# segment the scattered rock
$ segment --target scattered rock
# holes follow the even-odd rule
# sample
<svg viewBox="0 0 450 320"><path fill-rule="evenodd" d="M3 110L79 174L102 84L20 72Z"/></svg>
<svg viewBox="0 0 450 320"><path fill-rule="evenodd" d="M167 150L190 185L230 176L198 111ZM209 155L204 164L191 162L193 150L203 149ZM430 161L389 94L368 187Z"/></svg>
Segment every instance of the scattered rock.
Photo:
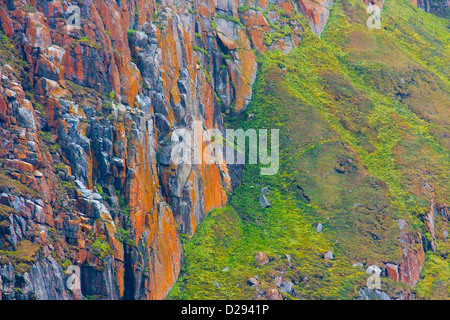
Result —
<svg viewBox="0 0 450 320"><path fill-rule="evenodd" d="M260 251L255 257L259 265L264 265L268 263L269 262L269 258L264 252Z"/></svg>
<svg viewBox="0 0 450 320"><path fill-rule="evenodd" d="M319 222L316 227L316 232L321 233L322 233L323 229L323 225Z"/></svg>
<svg viewBox="0 0 450 320"><path fill-rule="evenodd" d="M329 251L328 251L323 255L325 256L323 256L325 260L333 260L334 256L333 258L333 254L331 250Z"/></svg>
<svg viewBox="0 0 450 320"><path fill-rule="evenodd" d="M262 195L259 197L259 201L261 205L265 208L270 207L270 203L268 199L263 195Z"/></svg>
<svg viewBox="0 0 450 320"><path fill-rule="evenodd" d="M291 255L287 254L285 255L288 261L289 265L289 267L292 267L291 259L292 261Z"/></svg>
<svg viewBox="0 0 450 320"><path fill-rule="evenodd" d="M388 294L385 292L378 290L379 289L373 290L368 288L358 289L359 298L356 299L359 300L391 300Z"/></svg>
<svg viewBox="0 0 450 320"><path fill-rule="evenodd" d="M268 291L267 289L266 296L267 300L282 300L282 296L280 292L276 289L269 289Z"/></svg>
<svg viewBox="0 0 450 320"><path fill-rule="evenodd" d="M248 278L247 282L249 286L255 286L259 284L259 280L258 282L259 278L257 274L256 276Z"/></svg>
<svg viewBox="0 0 450 320"><path fill-rule="evenodd" d="M398 222L400 230L406 230L408 227L408 225L406 221L401 219L399 219Z"/></svg>
<svg viewBox="0 0 450 320"><path fill-rule="evenodd" d="M387 277L396 281L399 282L399 270L398 266L394 264L389 263L385 265L386 269Z"/></svg>

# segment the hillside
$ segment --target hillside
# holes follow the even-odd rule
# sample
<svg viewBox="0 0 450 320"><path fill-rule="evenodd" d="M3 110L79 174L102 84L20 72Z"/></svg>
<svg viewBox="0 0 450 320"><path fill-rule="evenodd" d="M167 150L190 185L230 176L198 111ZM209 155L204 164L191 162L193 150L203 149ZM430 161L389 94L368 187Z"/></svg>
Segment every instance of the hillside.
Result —
<svg viewBox="0 0 450 320"><path fill-rule="evenodd" d="M448 223L450 148L449 26L447 2L439 0L397 0L375 1L381 8L381 29L368 29L367 1L351 0L123 0L18 1L0 0L0 300L153 299L449 299L450 282ZM260 165L235 165L220 161L213 163L174 163L175 131L206 137L213 128L225 134L226 129L279 129L280 167L276 175L260 176ZM381 268L381 290L367 290L367 268L373 264ZM203 140L192 146L203 152L209 147Z"/></svg>

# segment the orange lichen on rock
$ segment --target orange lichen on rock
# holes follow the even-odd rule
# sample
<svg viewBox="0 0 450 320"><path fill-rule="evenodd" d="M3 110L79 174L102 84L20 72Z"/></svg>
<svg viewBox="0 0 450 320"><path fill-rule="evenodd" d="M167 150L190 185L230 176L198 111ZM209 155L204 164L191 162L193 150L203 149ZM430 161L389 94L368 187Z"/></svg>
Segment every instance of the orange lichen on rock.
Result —
<svg viewBox="0 0 450 320"><path fill-rule="evenodd" d="M217 183L217 182L222 180L219 169L216 165L211 165L203 164L202 167L203 192L204 198L204 208L205 212L208 212L214 208L219 208L226 205L227 200L227 196L225 191L221 184Z"/></svg>
<svg viewBox="0 0 450 320"><path fill-rule="evenodd" d="M313 32L320 36L324 28L330 14L329 9L333 5L333 0L297 0L297 3L301 12L305 15L310 23Z"/></svg>
<svg viewBox="0 0 450 320"><path fill-rule="evenodd" d="M422 237L420 233L415 233L411 231L408 231L408 225L404 220L399 220L399 224L401 231L400 239L403 245L403 254L402 261L399 268L400 270L400 281L412 287L416 285L419 279L421 270L422 270L425 260L425 254L422 241Z"/></svg>
<svg viewBox="0 0 450 320"><path fill-rule="evenodd" d="M236 53L239 63L234 60L226 60L227 65L235 92L235 103L234 110L237 114L245 109L249 101L251 95L252 87L256 74L257 65L254 54L251 50L250 42L246 35L245 31L241 29L237 30L238 38L236 41ZM222 33L218 29L217 34ZM220 36L217 37L221 40Z"/></svg>
<svg viewBox="0 0 450 320"><path fill-rule="evenodd" d="M243 22L250 37L252 42L252 46L257 50L265 52L267 51L267 47L263 43L265 33L270 31L270 27L262 12L255 10L246 10L242 15Z"/></svg>
<svg viewBox="0 0 450 320"><path fill-rule="evenodd" d="M28 40L32 47L38 47L43 50L44 50L51 46L52 42L49 29L45 23L43 14L38 12L36 13L28 13L26 17L26 22L27 26L26 33Z"/></svg>
<svg viewBox="0 0 450 320"><path fill-rule="evenodd" d="M155 222L156 230L156 236L148 240L149 245L155 257L150 263L149 270L150 277L146 286L148 299L164 299L175 282L179 274L181 266L182 248L172 211L161 199L155 199L159 205L155 211L157 218Z"/></svg>
<svg viewBox="0 0 450 320"><path fill-rule="evenodd" d="M4 9L1 6L0 9L0 24L2 29L9 38L12 38L14 34L14 28L13 24L11 20Z"/></svg>

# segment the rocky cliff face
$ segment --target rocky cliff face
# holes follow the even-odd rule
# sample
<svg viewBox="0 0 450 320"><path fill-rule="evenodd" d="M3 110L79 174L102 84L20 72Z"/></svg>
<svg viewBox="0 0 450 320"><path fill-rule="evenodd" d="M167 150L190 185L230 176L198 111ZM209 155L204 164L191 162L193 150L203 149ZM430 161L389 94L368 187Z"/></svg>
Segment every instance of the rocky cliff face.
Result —
<svg viewBox="0 0 450 320"><path fill-rule="evenodd" d="M448 12L449 2L448 0L411 0L412 4L417 7L425 11L425 12L432 13L438 16L442 16L443 17L448 16ZM374 3L378 5L381 9L383 7L385 0L374 0L376 1L368 0L363 0L364 4Z"/></svg>
<svg viewBox="0 0 450 320"><path fill-rule="evenodd" d="M177 278L183 258L180 236L191 236L200 222L211 209L223 206L227 201L226 190L231 191L230 177L226 165L175 165L170 161L171 147L170 133L177 128L205 131L212 128L223 129L222 115L241 113L249 103L257 68L256 52L279 49L289 53L301 40L302 29L293 17L304 13L317 36L323 31L332 1L230 1L155 1L151 0L113 1L49 1L43 0L9 1L0 1L1 46L0 51L0 299L70 299L82 297L67 290L68 265L80 266L82 293L86 296L109 299L163 299ZM78 11L70 6L79 6L80 25L72 15ZM203 128L194 128L194 121L201 121Z"/></svg>
<svg viewBox="0 0 450 320"><path fill-rule="evenodd" d="M412 0L413 4L420 8L426 12L429 12L435 14L439 16L448 16L448 12L449 2L448 0Z"/></svg>

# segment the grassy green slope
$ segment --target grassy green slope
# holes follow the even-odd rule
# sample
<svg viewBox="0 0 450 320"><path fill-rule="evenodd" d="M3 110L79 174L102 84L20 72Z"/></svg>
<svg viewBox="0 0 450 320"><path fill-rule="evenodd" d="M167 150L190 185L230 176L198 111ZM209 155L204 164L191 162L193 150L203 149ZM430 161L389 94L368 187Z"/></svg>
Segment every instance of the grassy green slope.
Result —
<svg viewBox="0 0 450 320"><path fill-rule="evenodd" d="M411 228L430 238L421 217L427 212L432 190L437 204L449 204L449 139L450 135L449 44L448 22L414 8L408 0L386 1L382 16L382 30L368 30L365 24L367 17L364 6L358 0L340 0L335 2L330 20L320 40L307 30L301 45L288 55L276 51L258 56L260 66L251 104L243 116L228 119L231 127L280 129L280 172L274 176L260 176L258 167L246 166L242 183L234 192L228 207L212 212L199 227L193 238L185 243L185 263L179 280L169 295L171 299L233 298L247 299L260 297L258 290L247 285L247 278L258 275L260 292L274 287L274 276L281 275L294 283L294 293L284 297L303 299L349 299L357 297L357 289L365 285L367 274L352 265L358 262L367 264L401 263L402 251L396 219L407 219ZM449 276L449 240L444 241L443 233L449 223L438 215L436 223L437 253L428 252L424 269L417 287L412 289L383 277L382 289L390 294L414 292L418 298L449 298ZM263 186L270 189L268 198L273 206L265 209L257 202ZM272 259L267 265L258 266L254 258L258 251L264 251ZM313 226L320 221L325 226L324 233L316 233ZM335 260L325 261L322 255L332 249ZM254 115L250 121L246 120L249 114ZM289 263L286 254L292 256Z"/></svg>

